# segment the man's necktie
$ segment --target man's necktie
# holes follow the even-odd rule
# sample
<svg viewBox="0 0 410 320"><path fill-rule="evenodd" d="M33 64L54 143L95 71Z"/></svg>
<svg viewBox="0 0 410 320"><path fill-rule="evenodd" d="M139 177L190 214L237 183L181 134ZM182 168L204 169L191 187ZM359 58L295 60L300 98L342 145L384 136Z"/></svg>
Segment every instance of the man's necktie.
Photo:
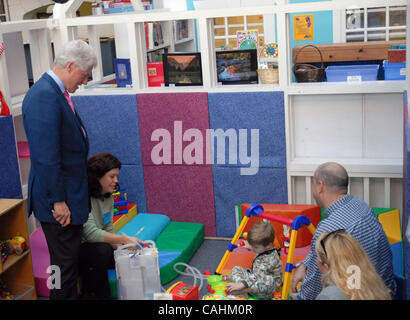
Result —
<svg viewBox="0 0 410 320"><path fill-rule="evenodd" d="M67 90L65 92L64 90L64 95L66 99L74 114L76 114L71 98ZM86 137L86 134L84 129L81 125L81 127L84 137Z"/></svg>

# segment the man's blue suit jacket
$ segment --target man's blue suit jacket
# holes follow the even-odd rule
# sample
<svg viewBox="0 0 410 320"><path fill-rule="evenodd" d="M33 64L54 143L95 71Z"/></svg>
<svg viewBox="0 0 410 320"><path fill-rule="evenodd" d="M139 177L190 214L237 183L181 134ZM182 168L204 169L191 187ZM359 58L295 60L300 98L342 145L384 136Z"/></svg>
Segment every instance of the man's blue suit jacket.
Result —
<svg viewBox="0 0 410 320"><path fill-rule="evenodd" d="M31 166L28 187L28 200L27 205L29 214L33 211L38 221L58 223L52 215L53 203L65 201L71 212L71 224L82 224L87 221L89 212L87 162L89 148L88 139L82 132L82 123L78 115L74 114L57 83L46 73L29 89L22 103L23 122L29 145L31 160Z"/></svg>

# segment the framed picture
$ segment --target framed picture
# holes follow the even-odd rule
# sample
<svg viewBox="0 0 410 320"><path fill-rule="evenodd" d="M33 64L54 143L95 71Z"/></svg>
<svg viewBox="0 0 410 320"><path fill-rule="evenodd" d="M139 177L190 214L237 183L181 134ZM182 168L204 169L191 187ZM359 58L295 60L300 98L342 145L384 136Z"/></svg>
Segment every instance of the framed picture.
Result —
<svg viewBox="0 0 410 320"><path fill-rule="evenodd" d="M193 53L167 53L163 55L164 80L165 86L175 85L176 86L194 86L203 85L202 72L201 59L201 55L198 51Z"/></svg>
<svg viewBox="0 0 410 320"><path fill-rule="evenodd" d="M130 64L130 59L119 59L115 58L114 61L114 68L115 70L117 87L125 87L128 85L132 85L131 71Z"/></svg>
<svg viewBox="0 0 410 320"><path fill-rule="evenodd" d="M250 50L243 50L221 51L216 51L217 77L219 83L226 84L258 84L257 63L257 49L252 49Z"/></svg>

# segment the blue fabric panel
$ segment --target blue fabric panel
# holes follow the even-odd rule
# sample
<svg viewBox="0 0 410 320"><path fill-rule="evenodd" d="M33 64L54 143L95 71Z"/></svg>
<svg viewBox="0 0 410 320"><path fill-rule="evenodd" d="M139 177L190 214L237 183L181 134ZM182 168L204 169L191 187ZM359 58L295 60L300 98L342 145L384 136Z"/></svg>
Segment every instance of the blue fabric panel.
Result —
<svg viewBox="0 0 410 320"><path fill-rule="evenodd" d="M288 200L286 168L260 168L256 175L240 175L238 168L226 168L215 166L213 168L216 221L217 236L224 237L233 237L236 231L235 220L235 205L242 203L269 203L286 204Z"/></svg>
<svg viewBox="0 0 410 320"><path fill-rule="evenodd" d="M129 236L134 236L143 226L144 228L141 233L136 236L141 240L150 240L155 241L159 235L165 228L170 222L170 218L164 215L160 214L142 213L138 213L135 217L128 222L124 227L117 232L118 235L124 233Z"/></svg>
<svg viewBox="0 0 410 320"><path fill-rule="evenodd" d="M217 152L218 139L214 138L214 166L249 167L250 164L240 160L239 154L241 147L239 141L239 129L246 129L247 138L246 155L252 157L251 146L255 142L251 140L251 129L259 130L259 167L286 167L286 143L285 132L284 101L283 92L241 92L237 93L209 93L208 98L210 121L210 129L216 130L221 129L227 134L229 129L233 129L236 134L237 147L236 150L237 161L232 164L229 163L229 146L231 143L227 137L225 140L225 162L218 165Z"/></svg>
<svg viewBox="0 0 410 320"><path fill-rule="evenodd" d="M122 165L118 179L121 188L125 187L127 194L127 199L129 203L133 203L137 204L137 208L138 212L147 212L146 197L143 171L141 163L136 165Z"/></svg>
<svg viewBox="0 0 410 320"><path fill-rule="evenodd" d="M182 252L174 251L159 251L158 254L159 266L160 268L165 265L175 260L181 253Z"/></svg>
<svg viewBox="0 0 410 320"><path fill-rule="evenodd" d="M0 117L0 198L6 198L19 199L23 198L22 193L19 170L17 152L14 132L13 119L10 115L5 117Z"/></svg>
<svg viewBox="0 0 410 320"><path fill-rule="evenodd" d="M402 219L402 229L404 249L404 261L405 283L405 289L406 299L410 299L410 232L410 136L408 124L408 120L404 116L404 137L403 170L404 174L403 177L404 199L404 210ZM408 108L407 101L405 101L404 108L404 115L407 116L408 114Z"/></svg>
<svg viewBox="0 0 410 320"><path fill-rule="evenodd" d="M90 143L90 149L89 156L99 152L108 152L114 155L121 161L122 165L119 178L121 187L126 188L128 195L128 202L137 204L139 210L146 211L146 203L144 179L141 151L140 136L136 95L97 95L95 96L73 96L72 99L76 109L83 122L87 132Z"/></svg>

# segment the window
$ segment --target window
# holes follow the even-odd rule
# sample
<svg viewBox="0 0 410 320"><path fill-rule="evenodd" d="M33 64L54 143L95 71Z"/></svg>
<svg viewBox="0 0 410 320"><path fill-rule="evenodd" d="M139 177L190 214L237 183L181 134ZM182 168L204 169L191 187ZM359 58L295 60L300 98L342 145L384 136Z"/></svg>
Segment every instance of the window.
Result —
<svg viewBox="0 0 410 320"><path fill-rule="evenodd" d="M386 41L395 40L406 40L406 6L387 6L385 7L372 7L362 8L346 9L345 15L346 27L346 42Z"/></svg>
<svg viewBox="0 0 410 320"><path fill-rule="evenodd" d="M6 21L10 19L8 19L7 4L7 0L0 0L0 20L1 22L5 22Z"/></svg>
<svg viewBox="0 0 410 320"><path fill-rule="evenodd" d="M258 30L258 43L260 47L264 44L264 40L263 15L255 15L253 16L241 16L218 18L214 18L215 45L217 50L221 49L222 47L226 47L230 49L237 49L237 39L236 32L244 30Z"/></svg>

